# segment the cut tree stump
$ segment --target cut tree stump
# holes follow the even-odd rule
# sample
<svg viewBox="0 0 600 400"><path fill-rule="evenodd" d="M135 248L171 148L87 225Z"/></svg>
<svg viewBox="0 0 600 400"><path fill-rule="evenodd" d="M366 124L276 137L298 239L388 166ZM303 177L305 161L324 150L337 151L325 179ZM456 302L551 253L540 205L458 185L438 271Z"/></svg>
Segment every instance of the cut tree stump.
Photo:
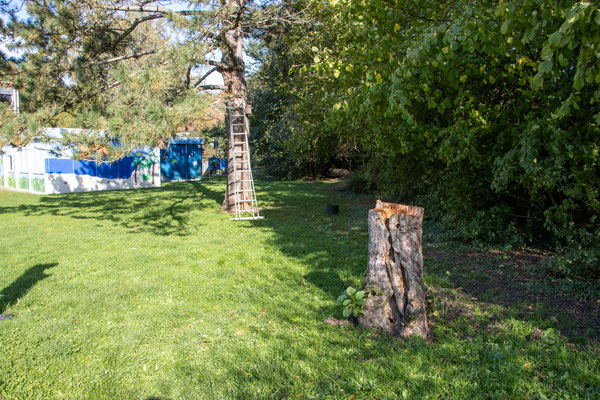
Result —
<svg viewBox="0 0 600 400"><path fill-rule="evenodd" d="M426 296L427 290L423 278L422 227L424 208L384 202L377 200L376 207L369 211L368 221L369 239L368 262L364 290L368 293L364 307L364 315L358 315L358 321L361 326L369 328L379 328L393 335L409 336L417 335L427 339L429 333L426 314Z"/></svg>

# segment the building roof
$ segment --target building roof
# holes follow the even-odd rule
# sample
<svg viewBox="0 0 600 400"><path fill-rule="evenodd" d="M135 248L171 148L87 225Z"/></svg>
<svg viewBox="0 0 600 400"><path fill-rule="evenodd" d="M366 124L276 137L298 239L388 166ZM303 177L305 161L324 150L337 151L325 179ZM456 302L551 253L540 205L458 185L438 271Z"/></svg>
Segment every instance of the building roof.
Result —
<svg viewBox="0 0 600 400"><path fill-rule="evenodd" d="M204 138L200 137L176 137L172 139L171 139L170 143L173 144L191 144L200 145L204 144Z"/></svg>

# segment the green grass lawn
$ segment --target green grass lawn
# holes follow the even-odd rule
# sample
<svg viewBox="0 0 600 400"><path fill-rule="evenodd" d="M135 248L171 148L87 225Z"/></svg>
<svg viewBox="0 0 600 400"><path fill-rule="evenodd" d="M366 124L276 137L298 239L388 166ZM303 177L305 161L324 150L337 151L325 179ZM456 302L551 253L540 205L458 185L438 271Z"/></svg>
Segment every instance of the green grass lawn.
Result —
<svg viewBox="0 0 600 400"><path fill-rule="evenodd" d="M285 398L386 399L596 399L600 398L600 368L597 325L597 298L583 302L555 301L548 295L535 303L524 285L517 293L509 290L521 272L511 265L481 260L437 244L426 251L426 282L430 288L430 314L434 335L431 341L395 338L356 328L339 328L322 323L328 316L340 317L341 311L335 300L347 285L361 286L366 266L368 233L365 219L373 200L337 190L335 183L257 181L257 192L266 220L233 222L219 210L225 186L223 178L209 181L165 184L163 188L45 196L0 191L0 313L16 316L0 323L0 399L280 399ZM325 206L331 202L340 203L340 215L326 216ZM553 304L571 304L558 312Z"/></svg>

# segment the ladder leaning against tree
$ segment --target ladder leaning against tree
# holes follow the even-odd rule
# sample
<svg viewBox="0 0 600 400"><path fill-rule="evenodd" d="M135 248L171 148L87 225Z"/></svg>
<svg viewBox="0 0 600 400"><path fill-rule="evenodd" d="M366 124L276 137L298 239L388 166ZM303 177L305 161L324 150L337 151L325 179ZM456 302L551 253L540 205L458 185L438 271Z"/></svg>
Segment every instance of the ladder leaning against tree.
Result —
<svg viewBox="0 0 600 400"><path fill-rule="evenodd" d="M231 150L231 158L233 178L232 185L232 189L234 196L234 210L235 214L233 220L246 220L261 219L265 217L260 217L256 196L250 158L248 135L248 130L249 126L244 101L239 108L227 108L228 125Z"/></svg>

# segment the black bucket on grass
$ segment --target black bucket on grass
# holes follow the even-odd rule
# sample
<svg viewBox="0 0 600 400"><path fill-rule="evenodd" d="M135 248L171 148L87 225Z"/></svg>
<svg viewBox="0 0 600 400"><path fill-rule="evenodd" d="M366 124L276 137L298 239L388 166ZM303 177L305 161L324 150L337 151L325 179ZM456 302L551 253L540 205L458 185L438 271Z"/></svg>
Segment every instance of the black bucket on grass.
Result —
<svg viewBox="0 0 600 400"><path fill-rule="evenodd" d="M338 214L339 212L339 205L337 205L327 204L327 214L330 215Z"/></svg>

